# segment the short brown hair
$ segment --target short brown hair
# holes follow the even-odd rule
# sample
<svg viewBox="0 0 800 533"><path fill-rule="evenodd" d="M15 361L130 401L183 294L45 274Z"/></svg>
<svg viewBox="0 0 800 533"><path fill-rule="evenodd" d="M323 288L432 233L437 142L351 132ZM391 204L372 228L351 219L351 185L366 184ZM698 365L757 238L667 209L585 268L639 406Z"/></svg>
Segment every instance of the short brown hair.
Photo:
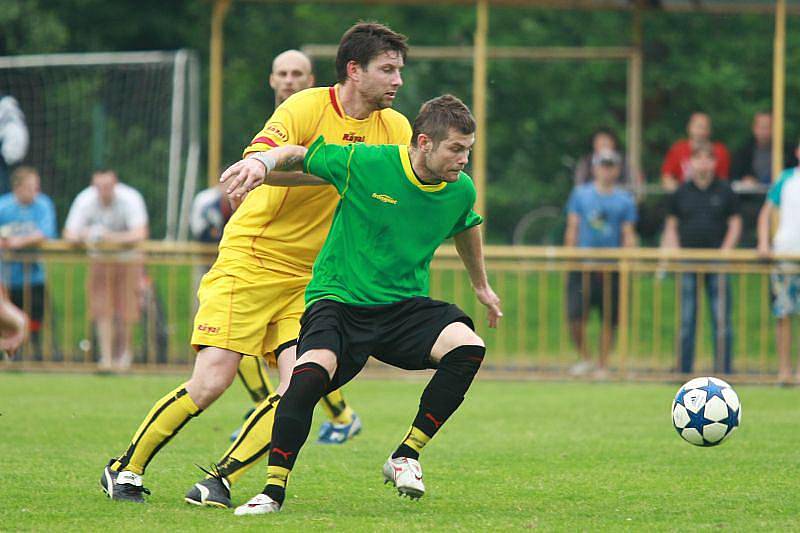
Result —
<svg viewBox="0 0 800 533"><path fill-rule="evenodd" d="M340 41L335 62L337 78L340 83L347 80L347 66L350 61L354 61L365 69L369 62L381 54L388 51L394 51L399 53L405 62L408 48L406 43L407 37L392 30L388 27L376 22L359 22L347 30Z"/></svg>
<svg viewBox="0 0 800 533"><path fill-rule="evenodd" d="M463 134L470 134L475 132L476 128L475 120L468 107L458 98L448 93L423 103L418 114L413 123L412 146L417 146L417 139L420 134L427 134L436 145L447 137L451 128Z"/></svg>
<svg viewBox="0 0 800 533"><path fill-rule="evenodd" d="M32 176L39 177L38 171L34 167L30 166L19 166L12 172L10 180L11 185L12 189L18 186L27 178Z"/></svg>
<svg viewBox="0 0 800 533"><path fill-rule="evenodd" d="M707 155L713 159L716 159L716 156L714 152L713 147L711 143L700 143L692 147L691 157L695 157L701 155Z"/></svg>

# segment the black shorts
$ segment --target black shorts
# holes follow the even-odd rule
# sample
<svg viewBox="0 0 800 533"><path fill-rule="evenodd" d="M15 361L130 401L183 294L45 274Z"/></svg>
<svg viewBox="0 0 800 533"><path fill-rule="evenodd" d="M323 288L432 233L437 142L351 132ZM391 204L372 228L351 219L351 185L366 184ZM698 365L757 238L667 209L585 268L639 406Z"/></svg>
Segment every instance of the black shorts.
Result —
<svg viewBox="0 0 800 533"><path fill-rule="evenodd" d="M436 367L429 358L432 347L442 331L450 323L461 322L474 329L473 321L457 306L425 297L415 297L396 303L377 306L358 306L325 299L317 301L307 308L302 318L298 349L298 358L307 351L315 349L329 349L337 355L337 368L328 391L336 390L351 380L362 370L370 356L392 366L408 370L422 370Z"/></svg>
<svg viewBox="0 0 800 533"><path fill-rule="evenodd" d="M567 312L569 321L587 320L592 308L598 308L602 320L606 320L606 313L611 313L608 318L613 326L617 326L618 318L619 274L615 272L587 271L583 272L569 272L567 284ZM608 284L610 309L606 310L604 302L604 284Z"/></svg>

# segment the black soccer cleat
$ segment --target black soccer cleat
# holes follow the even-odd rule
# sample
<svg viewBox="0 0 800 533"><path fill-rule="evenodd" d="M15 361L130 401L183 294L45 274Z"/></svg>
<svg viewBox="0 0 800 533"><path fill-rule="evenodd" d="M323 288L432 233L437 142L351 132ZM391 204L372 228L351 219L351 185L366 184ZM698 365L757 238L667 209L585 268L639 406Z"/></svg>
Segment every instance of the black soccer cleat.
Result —
<svg viewBox="0 0 800 533"><path fill-rule="evenodd" d="M194 485L187 493L185 497L186 502L193 505L223 508L233 508L230 496L230 483L219 471L216 465L212 465L212 472L196 465L209 476Z"/></svg>
<svg viewBox="0 0 800 533"><path fill-rule="evenodd" d="M111 459L106 467L100 480L101 487L108 497L113 500L126 501L137 503L146 503L143 494L149 495L150 491L146 488L142 486L142 476L129 471L116 471L110 467L117 459Z"/></svg>

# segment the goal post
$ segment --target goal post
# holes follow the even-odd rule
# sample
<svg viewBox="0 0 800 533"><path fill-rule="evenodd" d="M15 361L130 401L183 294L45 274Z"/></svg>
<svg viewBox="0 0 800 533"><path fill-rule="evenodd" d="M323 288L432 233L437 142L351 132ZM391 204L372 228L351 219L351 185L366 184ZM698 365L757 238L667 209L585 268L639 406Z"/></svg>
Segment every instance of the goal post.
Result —
<svg viewBox="0 0 800 533"><path fill-rule="evenodd" d="M63 223L70 205L77 193L88 185L92 169L103 167L115 169L121 180L139 190L147 203L152 238L186 239L190 204L196 187L200 153L199 82L199 63L193 51L167 51L28 55L0 57L0 95L13 95L25 115L31 143L23 163L36 167L42 177L42 189L55 202L59 223Z"/></svg>

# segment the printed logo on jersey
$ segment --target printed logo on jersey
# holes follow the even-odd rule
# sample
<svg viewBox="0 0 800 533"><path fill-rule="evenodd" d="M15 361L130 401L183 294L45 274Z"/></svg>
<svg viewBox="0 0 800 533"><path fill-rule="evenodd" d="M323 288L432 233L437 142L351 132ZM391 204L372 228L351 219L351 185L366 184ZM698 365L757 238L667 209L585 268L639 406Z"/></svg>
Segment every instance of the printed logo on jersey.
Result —
<svg viewBox="0 0 800 533"><path fill-rule="evenodd" d="M346 142L352 143L365 142L365 136L361 135L356 135L354 132L344 133L342 140Z"/></svg>
<svg viewBox="0 0 800 533"><path fill-rule="evenodd" d="M397 200L388 195L384 194L382 194L372 193L371 197L385 203L394 205L397 204Z"/></svg>
<svg viewBox="0 0 800 533"><path fill-rule="evenodd" d="M203 332L211 334L215 334L220 332L220 328L218 327L212 326L205 324L200 324L197 326L197 330Z"/></svg>
<svg viewBox="0 0 800 533"><path fill-rule="evenodd" d="M264 133L275 136L278 139L285 143L288 142L289 138L288 134L284 125L280 123L270 123L266 128Z"/></svg>

